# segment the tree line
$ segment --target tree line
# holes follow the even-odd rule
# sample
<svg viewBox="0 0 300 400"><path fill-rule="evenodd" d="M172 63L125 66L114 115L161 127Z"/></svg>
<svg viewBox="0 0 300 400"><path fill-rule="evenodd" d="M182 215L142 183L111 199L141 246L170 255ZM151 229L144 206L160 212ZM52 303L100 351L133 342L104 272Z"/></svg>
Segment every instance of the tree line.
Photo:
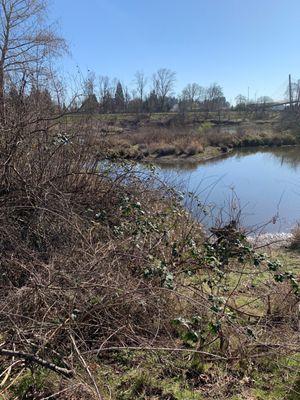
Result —
<svg viewBox="0 0 300 400"><path fill-rule="evenodd" d="M216 83L212 84L207 88L195 83L188 84L179 95L175 95L176 72L166 68L159 69L149 78L141 71L136 71L131 89L116 78L112 79L107 76L101 76L97 77L95 73L90 71L87 76L83 81L83 89L84 87L83 99L76 106L79 111L86 113L112 113L135 112L153 112L184 111L200 110L207 111L217 111L221 109L231 107L224 95L222 87Z"/></svg>
<svg viewBox="0 0 300 400"><path fill-rule="evenodd" d="M53 26L47 26L41 16L45 14L46 5L45 1L31 0L0 0L0 123L8 119L12 108L20 107L27 112L32 108L53 111L63 111L68 110L85 113L122 113L165 112L174 111L178 112L193 111L218 111L231 107L223 92L223 88L218 83L212 83L208 88L195 83L188 83L179 94L175 94L176 73L170 69L164 68L159 69L149 77L145 75L143 71L137 71L132 82L129 86L117 79L106 76L98 76L93 72L89 71L87 75L81 79L74 98L70 99L70 82L63 83L62 79L57 78L53 65L53 59L68 51L65 41L53 30ZM241 110L246 109L249 102L245 96L239 95L236 99L236 108ZM299 98L299 83L293 85L294 98ZM271 99L265 96L257 100L263 104Z"/></svg>

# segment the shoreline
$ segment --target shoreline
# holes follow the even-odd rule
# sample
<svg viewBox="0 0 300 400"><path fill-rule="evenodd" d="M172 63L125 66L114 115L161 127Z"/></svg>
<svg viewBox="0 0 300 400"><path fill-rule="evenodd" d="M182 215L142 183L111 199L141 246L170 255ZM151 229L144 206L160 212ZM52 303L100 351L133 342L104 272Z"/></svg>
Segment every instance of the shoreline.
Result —
<svg viewBox="0 0 300 400"><path fill-rule="evenodd" d="M153 163L162 165L171 163L174 164L200 164L209 161L215 160L229 156L238 151L253 150L264 150L278 148L296 147L300 147L299 143L295 144L277 145L244 146L229 148L224 152L221 147L208 147L207 150L202 153L197 153L199 154L189 156L171 155L156 157L152 156L148 156L143 158L139 160L134 158L132 159L142 163Z"/></svg>
<svg viewBox="0 0 300 400"><path fill-rule="evenodd" d="M186 155L182 156L178 155L169 155L165 156L155 157L148 156L141 160L141 162L150 163L164 164L173 163L183 164L187 163L192 164L200 164L204 162L223 157L233 152L234 149L229 149L225 152L221 150L221 148L214 147L210 146L203 153L199 153L194 155Z"/></svg>

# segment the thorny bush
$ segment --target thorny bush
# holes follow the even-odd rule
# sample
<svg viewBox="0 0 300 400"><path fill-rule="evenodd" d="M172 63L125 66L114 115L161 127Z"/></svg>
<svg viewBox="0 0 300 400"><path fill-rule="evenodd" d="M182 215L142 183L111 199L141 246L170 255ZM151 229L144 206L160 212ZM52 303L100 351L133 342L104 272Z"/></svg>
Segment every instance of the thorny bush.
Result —
<svg viewBox="0 0 300 400"><path fill-rule="evenodd" d="M84 367L91 383L89 388L96 397L98 390L86 361L110 349L123 348L166 348L197 352L210 361L249 360L276 349L277 355L295 352L298 347L296 306L299 299L298 282L293 273L287 271L276 261L269 260L266 255L257 253L248 243L245 235L234 222L217 229L213 229L210 237L205 236L201 227L182 206L176 193L158 182L152 174L137 170L130 164L115 165L98 160L89 143L89 121L77 122L59 119L55 122L40 118L33 123L20 126L4 125L1 132L0 233L1 259L0 328L1 348L21 351L41 358L74 372ZM282 289L289 297L290 319L280 318L279 306L274 303ZM253 312L250 296L261 306ZM9 362L6 357L2 369L4 374ZM11 373L19 374L21 366ZM286 335L282 340L282 326ZM34 361L24 366L34 366Z"/></svg>

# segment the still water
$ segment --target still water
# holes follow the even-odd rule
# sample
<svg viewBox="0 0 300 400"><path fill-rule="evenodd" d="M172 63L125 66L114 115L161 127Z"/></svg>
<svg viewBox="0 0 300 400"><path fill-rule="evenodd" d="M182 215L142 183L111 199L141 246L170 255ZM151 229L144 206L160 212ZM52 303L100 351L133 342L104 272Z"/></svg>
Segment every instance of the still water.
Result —
<svg viewBox="0 0 300 400"><path fill-rule="evenodd" d="M235 216L240 214L241 223L251 230L257 231L263 227L263 232L288 232L300 218L300 147L284 147L264 149L239 150L224 157L200 164L182 163L173 163L161 165L158 173L166 182L184 192L187 205L193 213L198 215L206 225L212 224L214 220L219 219L226 220L231 215ZM187 191L198 193L199 201L205 205L205 210L209 214L203 218L203 213L194 199L191 203Z"/></svg>

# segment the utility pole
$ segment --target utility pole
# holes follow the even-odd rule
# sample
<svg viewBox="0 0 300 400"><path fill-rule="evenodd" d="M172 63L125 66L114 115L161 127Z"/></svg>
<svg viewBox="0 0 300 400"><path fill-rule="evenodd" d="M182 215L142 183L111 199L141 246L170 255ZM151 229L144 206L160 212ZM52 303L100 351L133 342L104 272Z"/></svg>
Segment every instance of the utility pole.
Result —
<svg viewBox="0 0 300 400"><path fill-rule="evenodd" d="M293 102L292 95L292 87L291 78L291 74L289 74L289 98L290 106L290 110L292 110L292 100Z"/></svg>

